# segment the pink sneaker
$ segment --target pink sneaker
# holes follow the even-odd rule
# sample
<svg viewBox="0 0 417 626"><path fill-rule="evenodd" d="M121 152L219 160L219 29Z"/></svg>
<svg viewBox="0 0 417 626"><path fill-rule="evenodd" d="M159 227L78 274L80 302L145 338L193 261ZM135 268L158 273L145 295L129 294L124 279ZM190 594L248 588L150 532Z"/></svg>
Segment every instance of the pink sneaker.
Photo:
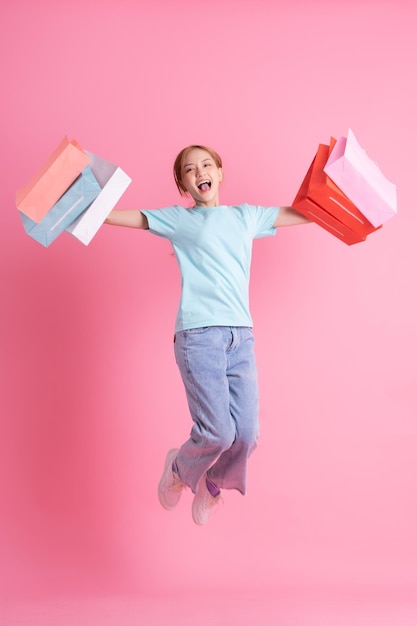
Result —
<svg viewBox="0 0 417 626"><path fill-rule="evenodd" d="M182 492L186 487L179 477L172 469L172 465L178 453L178 449L171 449L167 454L164 469L158 487L158 496L160 504L167 510L172 510L178 503L182 494Z"/></svg>
<svg viewBox="0 0 417 626"><path fill-rule="evenodd" d="M200 480L192 505L192 515L194 522L198 525L204 525L207 523L214 508L219 505L222 500L220 492L216 497L212 496L207 487L206 480L206 473Z"/></svg>

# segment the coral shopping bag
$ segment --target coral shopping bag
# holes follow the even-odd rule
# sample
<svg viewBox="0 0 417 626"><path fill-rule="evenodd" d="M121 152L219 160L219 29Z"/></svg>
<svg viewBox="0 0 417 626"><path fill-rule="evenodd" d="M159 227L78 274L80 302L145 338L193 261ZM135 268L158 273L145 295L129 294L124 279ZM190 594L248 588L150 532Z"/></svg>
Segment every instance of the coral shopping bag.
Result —
<svg viewBox="0 0 417 626"><path fill-rule="evenodd" d="M65 137L32 179L16 193L16 205L19 211L39 223L46 214L81 173L89 163L89 158L76 141L70 141Z"/></svg>
<svg viewBox="0 0 417 626"><path fill-rule="evenodd" d="M66 228L76 218L91 204L101 191L100 187L90 168L87 166L81 174L44 217L37 223L23 213L20 214L24 227L28 235L29 235L47 248Z"/></svg>
<svg viewBox="0 0 417 626"><path fill-rule="evenodd" d="M397 205L396 186L383 175L377 164L372 161L364 150L359 144L350 128L347 137L339 138L323 170L331 179L350 199L375 227L381 225L397 214Z"/></svg>
<svg viewBox="0 0 417 626"><path fill-rule="evenodd" d="M329 179L324 172L323 168L336 141L332 140L330 145L320 144L313 160L292 205L295 209L315 222L348 245L354 244L365 240L368 234L376 230L374 226L364 217L358 209Z"/></svg>
<svg viewBox="0 0 417 626"><path fill-rule="evenodd" d="M98 231L111 211L131 182L131 180L121 168L87 151L90 161L90 166L93 173L102 188L98 196L88 208L72 223L65 229L87 246L90 242Z"/></svg>

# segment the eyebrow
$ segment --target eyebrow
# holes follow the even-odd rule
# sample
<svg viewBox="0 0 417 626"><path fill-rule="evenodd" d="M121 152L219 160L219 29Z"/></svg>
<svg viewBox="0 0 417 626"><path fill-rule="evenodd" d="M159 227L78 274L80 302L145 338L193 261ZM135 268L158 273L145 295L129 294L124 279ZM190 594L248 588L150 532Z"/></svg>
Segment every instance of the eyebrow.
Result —
<svg viewBox="0 0 417 626"><path fill-rule="evenodd" d="M208 161L212 161L213 159L210 157L203 159L202 162ZM182 166L185 167L186 167L190 165L194 165L194 163L192 162L188 162L190 163L186 163Z"/></svg>

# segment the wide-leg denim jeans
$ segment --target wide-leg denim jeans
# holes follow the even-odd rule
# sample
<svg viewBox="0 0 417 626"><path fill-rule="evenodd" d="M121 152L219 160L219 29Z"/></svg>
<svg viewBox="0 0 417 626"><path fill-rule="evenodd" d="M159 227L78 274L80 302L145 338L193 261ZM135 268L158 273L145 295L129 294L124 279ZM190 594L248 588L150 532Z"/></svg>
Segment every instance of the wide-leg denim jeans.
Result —
<svg viewBox="0 0 417 626"><path fill-rule="evenodd" d="M195 493L200 480L207 471L209 479L221 489L238 489L242 494L246 494L247 461L256 446L259 433L258 385L252 328L239 327L213 326L180 331L175 334L175 356L185 387L190 412L194 423L188 440L181 446L176 461L180 478Z"/></svg>

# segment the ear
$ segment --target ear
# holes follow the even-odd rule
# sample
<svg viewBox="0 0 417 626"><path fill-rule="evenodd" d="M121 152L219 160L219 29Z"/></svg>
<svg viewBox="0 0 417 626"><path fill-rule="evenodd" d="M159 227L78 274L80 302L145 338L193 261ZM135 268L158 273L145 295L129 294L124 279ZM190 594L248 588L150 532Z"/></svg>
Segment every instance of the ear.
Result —
<svg viewBox="0 0 417 626"><path fill-rule="evenodd" d="M219 182L222 182L223 178L223 169L221 168L219 168Z"/></svg>

